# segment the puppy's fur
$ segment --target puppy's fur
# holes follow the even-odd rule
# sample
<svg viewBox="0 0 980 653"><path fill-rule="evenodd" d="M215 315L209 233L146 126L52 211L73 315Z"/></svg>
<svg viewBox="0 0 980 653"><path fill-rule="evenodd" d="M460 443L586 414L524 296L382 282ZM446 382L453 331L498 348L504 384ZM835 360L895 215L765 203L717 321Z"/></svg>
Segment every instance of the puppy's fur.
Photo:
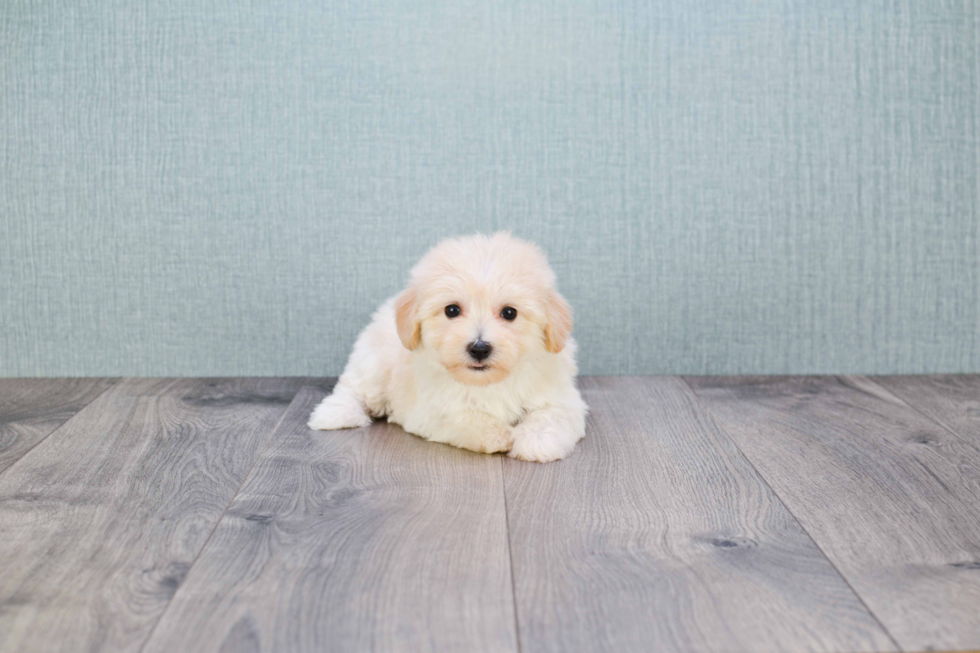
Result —
<svg viewBox="0 0 980 653"><path fill-rule="evenodd" d="M583 436L587 408L576 387L575 341L571 338L572 320L570 307L555 288L555 277L542 252L534 245L505 233L445 240L432 249L412 270L409 288L383 304L360 335L334 392L316 408L309 419L310 428L327 430L360 427L369 424L372 417L383 417L424 438L480 452L509 452L509 456L541 463L565 458ZM489 357L480 362L467 349L479 339L493 347ZM501 315L506 306L517 310L517 317L510 322ZM457 305L461 314L450 318L445 308Z"/></svg>

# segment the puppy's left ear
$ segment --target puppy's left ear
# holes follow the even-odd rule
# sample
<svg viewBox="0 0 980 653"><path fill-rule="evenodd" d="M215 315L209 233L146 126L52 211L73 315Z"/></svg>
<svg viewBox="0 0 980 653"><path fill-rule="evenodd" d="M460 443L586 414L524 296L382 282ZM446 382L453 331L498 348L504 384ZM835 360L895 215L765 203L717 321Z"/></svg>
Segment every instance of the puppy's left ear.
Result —
<svg viewBox="0 0 980 653"><path fill-rule="evenodd" d="M400 294L395 301L395 310L397 333L404 346L409 350L413 350L421 343L421 323L417 314L417 291L413 288L409 288Z"/></svg>
<svg viewBox="0 0 980 653"><path fill-rule="evenodd" d="M545 346L550 353L558 353L562 351L572 331L572 309L564 298L553 288L548 294L545 307L547 321L544 330Z"/></svg>

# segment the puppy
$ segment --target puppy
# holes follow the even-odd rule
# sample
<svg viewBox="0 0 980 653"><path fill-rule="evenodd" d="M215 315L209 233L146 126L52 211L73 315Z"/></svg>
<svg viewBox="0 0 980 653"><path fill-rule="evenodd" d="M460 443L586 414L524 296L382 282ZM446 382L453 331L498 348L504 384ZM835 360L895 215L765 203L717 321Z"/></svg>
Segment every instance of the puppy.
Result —
<svg viewBox="0 0 980 653"><path fill-rule="evenodd" d="M384 417L422 438L480 452L508 452L511 457L544 463L566 457L583 436L587 407L575 386L576 368L571 309L555 288L555 277L543 253L535 245L502 232L489 237L482 235L443 240L414 266L408 288L382 305L357 340L344 371L332 394L316 407L307 424L313 429L329 430L367 426L373 417Z"/></svg>

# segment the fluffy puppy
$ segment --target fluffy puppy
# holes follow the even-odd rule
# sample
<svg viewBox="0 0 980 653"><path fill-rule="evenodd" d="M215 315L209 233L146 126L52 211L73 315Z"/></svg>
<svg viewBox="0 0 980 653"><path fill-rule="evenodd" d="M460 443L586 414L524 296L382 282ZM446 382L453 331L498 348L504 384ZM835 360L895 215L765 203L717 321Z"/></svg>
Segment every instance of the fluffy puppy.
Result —
<svg viewBox="0 0 980 653"><path fill-rule="evenodd" d="M344 371L332 394L312 412L309 428L327 430L367 426L373 417L384 417L422 438L480 452L508 452L511 457L546 463L566 457L583 436L587 408L576 387L575 341L571 338L572 322L571 308L555 288L555 277L543 253L534 245L504 232L444 240L426 254L412 270L408 288L382 305L357 340Z"/></svg>

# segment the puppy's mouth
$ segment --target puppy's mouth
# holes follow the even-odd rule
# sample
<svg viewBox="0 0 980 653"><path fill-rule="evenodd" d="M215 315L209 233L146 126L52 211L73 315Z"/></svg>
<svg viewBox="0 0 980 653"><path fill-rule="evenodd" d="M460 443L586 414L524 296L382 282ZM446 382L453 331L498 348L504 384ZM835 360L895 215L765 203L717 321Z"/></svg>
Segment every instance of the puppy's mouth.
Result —
<svg viewBox="0 0 980 653"><path fill-rule="evenodd" d="M491 369L490 365L486 363L478 363L480 364L467 365L468 369L475 371L483 371Z"/></svg>

